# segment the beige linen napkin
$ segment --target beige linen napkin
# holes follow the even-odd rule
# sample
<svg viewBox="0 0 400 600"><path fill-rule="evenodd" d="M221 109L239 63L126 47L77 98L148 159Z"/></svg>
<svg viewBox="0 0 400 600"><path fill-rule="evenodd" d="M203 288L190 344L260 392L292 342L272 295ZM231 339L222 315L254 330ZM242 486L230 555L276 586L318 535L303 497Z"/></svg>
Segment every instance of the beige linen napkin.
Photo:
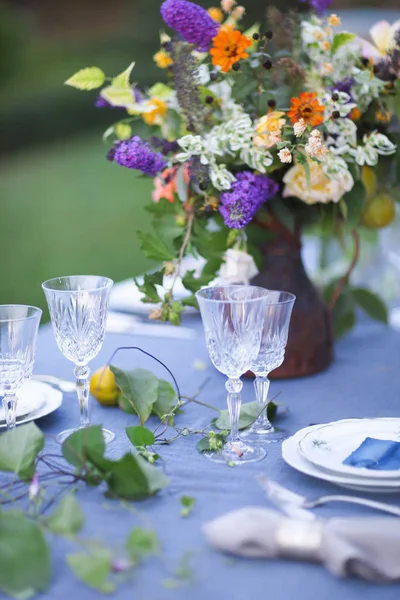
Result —
<svg viewBox="0 0 400 600"><path fill-rule="evenodd" d="M210 544L218 550L241 556L263 558L289 558L323 563L329 571L341 577L356 576L372 581L381 582L400 582L400 519L391 517L365 518L347 518L324 520L304 521L288 518L272 510L255 507L247 507L242 509L228 513L205 524L203 530Z"/></svg>

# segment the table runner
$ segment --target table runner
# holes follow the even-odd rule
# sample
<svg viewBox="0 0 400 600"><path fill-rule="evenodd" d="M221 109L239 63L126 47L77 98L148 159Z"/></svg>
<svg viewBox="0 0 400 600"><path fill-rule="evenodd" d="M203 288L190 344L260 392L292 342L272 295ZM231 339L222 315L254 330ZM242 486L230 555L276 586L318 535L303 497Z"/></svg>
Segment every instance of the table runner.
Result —
<svg viewBox="0 0 400 600"><path fill-rule="evenodd" d="M128 532L144 518L157 532L162 546L161 557L144 561L130 583L123 585L111 597L117 599L153 600L186 599L190 595L191 600L245 600L261 596L276 600L309 599L315 595L320 600L355 599L362 593L364 600L394 600L399 598L400 586L381 586L353 580L339 581L316 565L280 561L232 560L208 547L201 530L202 523L226 512L248 505L269 506L262 491L253 479L256 474L262 472L293 490L311 497L341 491L333 485L315 480L295 471L283 462L280 444L269 445L266 459L259 463L232 468L207 461L195 450L196 437L190 436L160 449L171 485L154 498L136 504L138 515L103 497L99 489L82 489L78 494L86 519L83 537L97 537L111 543L122 543ZM271 382L271 395L282 391L279 401L287 408L287 413L278 423L292 433L305 426L342 418L400 416L400 333L365 320L349 335L337 344L334 364L327 372L305 379ZM91 366L93 370L104 364L118 346L137 345L154 354L168 365L174 373L184 395L193 395L206 377L211 380L198 398L220 408L225 408L224 379L209 362L202 327L198 317L185 318L184 325L195 329L198 334L195 341L108 334L102 350ZM53 540L52 547L54 577L49 592L40 596L43 600L70 599L91 600L102 595L76 580L62 558L72 548L64 540ZM46 325L39 332L35 372L72 379L72 366L57 349L50 326ZM137 419L114 408L105 408L92 401L92 423L102 423L117 434L117 440L109 446L109 454L115 458L131 448L123 430L126 426L137 423ZM65 394L62 408L37 423L47 436L47 450L59 452L59 448L51 436L78 422L78 406L75 394ZM117 358L114 363L123 368L145 367L164 379L168 374L157 364L137 351L124 351ZM213 411L191 403L177 419L178 426L205 427L214 416ZM162 582L173 577L173 572L187 553L194 581L174 589L166 589ZM317 509L320 516L377 514L359 507L331 505ZM188 519L180 517L180 498L183 494L196 497L196 504ZM243 402L253 401L252 382L244 380ZM208 365L205 371L196 370L193 363L199 360ZM379 496L383 500L399 503L399 496L395 495ZM158 422L149 419L150 428Z"/></svg>

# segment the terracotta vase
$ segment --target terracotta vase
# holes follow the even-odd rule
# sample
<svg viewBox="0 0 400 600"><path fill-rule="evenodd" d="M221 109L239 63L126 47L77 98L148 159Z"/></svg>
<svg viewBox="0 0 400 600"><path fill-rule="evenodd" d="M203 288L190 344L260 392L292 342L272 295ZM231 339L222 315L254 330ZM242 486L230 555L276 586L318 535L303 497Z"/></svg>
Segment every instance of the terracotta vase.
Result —
<svg viewBox="0 0 400 600"><path fill-rule="evenodd" d="M333 335L331 317L329 310L321 295L306 274L301 255L301 239L299 229L292 234L283 228L275 232L275 238L260 246L263 257L263 268L251 283L265 288L288 291L296 295L290 326L289 335L285 358L283 365L271 373L271 378L291 378L311 375L324 370L331 364L333 357Z"/></svg>

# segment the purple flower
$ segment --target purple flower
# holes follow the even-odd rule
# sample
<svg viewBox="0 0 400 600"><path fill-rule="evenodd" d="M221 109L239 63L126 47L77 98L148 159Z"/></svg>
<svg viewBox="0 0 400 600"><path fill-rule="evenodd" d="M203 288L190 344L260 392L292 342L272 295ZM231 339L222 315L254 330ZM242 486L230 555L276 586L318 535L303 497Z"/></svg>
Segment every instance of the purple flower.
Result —
<svg viewBox="0 0 400 600"><path fill-rule="evenodd" d="M224 219L224 223L229 227L235 229L240 229L246 226L251 220L257 211L264 202L271 198L277 193L279 186L274 180L263 175L256 175L248 171L236 174L236 180L232 185L230 190L221 194L221 202L219 210Z"/></svg>
<svg viewBox="0 0 400 600"><path fill-rule="evenodd" d="M163 19L167 25L173 29L187 42L195 45L197 50L201 52L205 52L209 49L212 40L218 32L219 24L210 17L205 9L197 5L186 0L165 0L161 6L160 12Z"/></svg>
<svg viewBox="0 0 400 600"><path fill-rule="evenodd" d="M348 94L351 98L351 91L352 87L354 84L354 79L349 76L335 83L335 85L330 88L333 92L335 90L339 92L343 92Z"/></svg>
<svg viewBox="0 0 400 600"><path fill-rule="evenodd" d="M147 143L136 135L128 140L119 142L115 148L114 159L116 163L127 168L137 170L147 175L154 177L157 173L165 168L167 163L162 154L153 151Z"/></svg>
<svg viewBox="0 0 400 600"><path fill-rule="evenodd" d="M329 7L333 0L309 0L309 2L312 7L317 13L321 13L323 12ZM305 2L307 0L300 0L301 2Z"/></svg>
<svg viewBox="0 0 400 600"><path fill-rule="evenodd" d="M100 108L111 108L112 106L109 102L100 95L98 95L96 100L95 103L95 107Z"/></svg>
<svg viewBox="0 0 400 600"><path fill-rule="evenodd" d="M29 501L32 502L38 497L40 491L40 487L39 474L35 472L33 477L29 486L28 492L29 496Z"/></svg>

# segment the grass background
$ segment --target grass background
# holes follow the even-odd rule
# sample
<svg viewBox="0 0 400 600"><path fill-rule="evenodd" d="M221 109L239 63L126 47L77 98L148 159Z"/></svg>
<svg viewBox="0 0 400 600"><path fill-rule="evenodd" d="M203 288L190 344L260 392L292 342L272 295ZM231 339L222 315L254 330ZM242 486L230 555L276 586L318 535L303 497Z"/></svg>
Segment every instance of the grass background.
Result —
<svg viewBox="0 0 400 600"><path fill-rule="evenodd" d="M143 256L138 247L136 230L149 228L149 220L142 206L150 201L152 182L107 161L99 133L15 154L0 163L0 189L1 207L0 230L0 303L29 303L45 308L45 301L40 285L46 278L70 274L103 274L117 281L139 273L151 265Z"/></svg>

